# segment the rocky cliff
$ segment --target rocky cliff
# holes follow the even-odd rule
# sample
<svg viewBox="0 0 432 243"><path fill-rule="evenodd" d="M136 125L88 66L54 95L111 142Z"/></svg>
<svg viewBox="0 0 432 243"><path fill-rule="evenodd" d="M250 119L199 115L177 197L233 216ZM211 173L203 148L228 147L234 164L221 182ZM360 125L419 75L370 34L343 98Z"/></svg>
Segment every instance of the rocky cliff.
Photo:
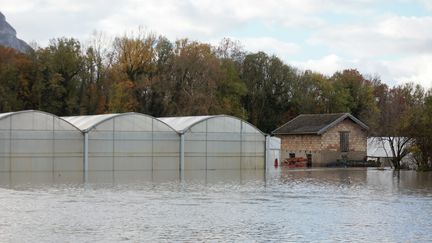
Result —
<svg viewBox="0 0 432 243"><path fill-rule="evenodd" d="M31 48L27 43L17 38L15 29L7 22L6 21L5 17L0 11L0 45L13 48L21 52L25 52Z"/></svg>

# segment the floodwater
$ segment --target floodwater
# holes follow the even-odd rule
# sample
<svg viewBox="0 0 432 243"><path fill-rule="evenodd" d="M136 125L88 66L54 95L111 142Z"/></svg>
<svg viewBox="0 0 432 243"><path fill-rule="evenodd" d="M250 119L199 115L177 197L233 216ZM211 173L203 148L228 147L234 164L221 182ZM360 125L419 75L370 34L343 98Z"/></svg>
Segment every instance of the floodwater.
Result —
<svg viewBox="0 0 432 243"><path fill-rule="evenodd" d="M105 172L89 174L87 182L83 183L83 175L78 173L0 173L0 242L103 242L208 241L264 242L309 241L329 242L340 241L385 242L424 242L432 240L432 173L419 173L412 171L394 172L390 170L362 169L315 169L295 170L273 169L269 171L187 171L182 175L175 171L153 172Z"/></svg>

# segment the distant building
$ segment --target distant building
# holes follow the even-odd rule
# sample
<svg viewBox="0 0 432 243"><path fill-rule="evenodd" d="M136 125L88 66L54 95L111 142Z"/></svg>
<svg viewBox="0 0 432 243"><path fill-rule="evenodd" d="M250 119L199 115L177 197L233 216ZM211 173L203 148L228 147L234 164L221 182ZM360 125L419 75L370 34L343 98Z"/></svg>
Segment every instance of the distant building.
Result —
<svg viewBox="0 0 432 243"><path fill-rule="evenodd" d="M340 160L365 160L367 153L367 136L368 126L355 117L348 113L339 113L335 114L304 114L300 115L273 131L274 135L281 138L281 160L291 157L301 157L310 158L312 162L312 166L322 166Z"/></svg>
<svg viewBox="0 0 432 243"><path fill-rule="evenodd" d="M391 147L391 141L396 152L403 149L407 149L413 144L410 142L406 143L403 147L399 145L408 138L402 137L369 137L367 140L367 154L368 160L372 160L380 162L381 166L388 166L393 167L391 160L394 158ZM404 166L413 169L417 166L415 165L412 153L408 153L407 155L402 158L401 163Z"/></svg>
<svg viewBox="0 0 432 243"><path fill-rule="evenodd" d="M391 151L390 144L387 140L384 140L379 137L371 137L367 139L367 156L369 160L376 160L380 162L385 166L387 166L385 165L391 166L391 164L390 160L391 160L393 156Z"/></svg>

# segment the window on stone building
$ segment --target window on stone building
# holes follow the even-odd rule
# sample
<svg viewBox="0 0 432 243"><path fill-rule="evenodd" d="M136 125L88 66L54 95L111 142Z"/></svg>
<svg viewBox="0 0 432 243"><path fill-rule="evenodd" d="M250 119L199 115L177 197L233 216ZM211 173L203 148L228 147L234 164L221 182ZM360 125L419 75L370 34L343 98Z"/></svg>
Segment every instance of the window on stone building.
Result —
<svg viewBox="0 0 432 243"><path fill-rule="evenodd" d="M340 148L341 152L348 152L349 150L349 132L340 132Z"/></svg>

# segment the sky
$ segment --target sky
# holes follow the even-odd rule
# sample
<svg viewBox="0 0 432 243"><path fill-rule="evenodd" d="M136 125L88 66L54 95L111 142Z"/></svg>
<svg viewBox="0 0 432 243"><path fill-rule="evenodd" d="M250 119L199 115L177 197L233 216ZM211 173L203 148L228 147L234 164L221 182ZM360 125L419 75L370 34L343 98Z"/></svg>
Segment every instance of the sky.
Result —
<svg viewBox="0 0 432 243"><path fill-rule="evenodd" d="M42 47L47 45L50 39L61 37L73 37L87 42L95 31L102 32L109 36L121 35L136 30L140 27L173 40L184 38L215 44L225 37L240 41L246 50L252 52L261 51L278 56L286 63L303 70L311 70L330 75L337 71L350 68L356 69L367 75L380 77L382 81L390 85L396 85L408 82L418 83L427 88L432 88L432 0L234 0L53 0L0 0L0 10L6 16L6 20L18 31L18 37L29 43L36 42Z"/></svg>

